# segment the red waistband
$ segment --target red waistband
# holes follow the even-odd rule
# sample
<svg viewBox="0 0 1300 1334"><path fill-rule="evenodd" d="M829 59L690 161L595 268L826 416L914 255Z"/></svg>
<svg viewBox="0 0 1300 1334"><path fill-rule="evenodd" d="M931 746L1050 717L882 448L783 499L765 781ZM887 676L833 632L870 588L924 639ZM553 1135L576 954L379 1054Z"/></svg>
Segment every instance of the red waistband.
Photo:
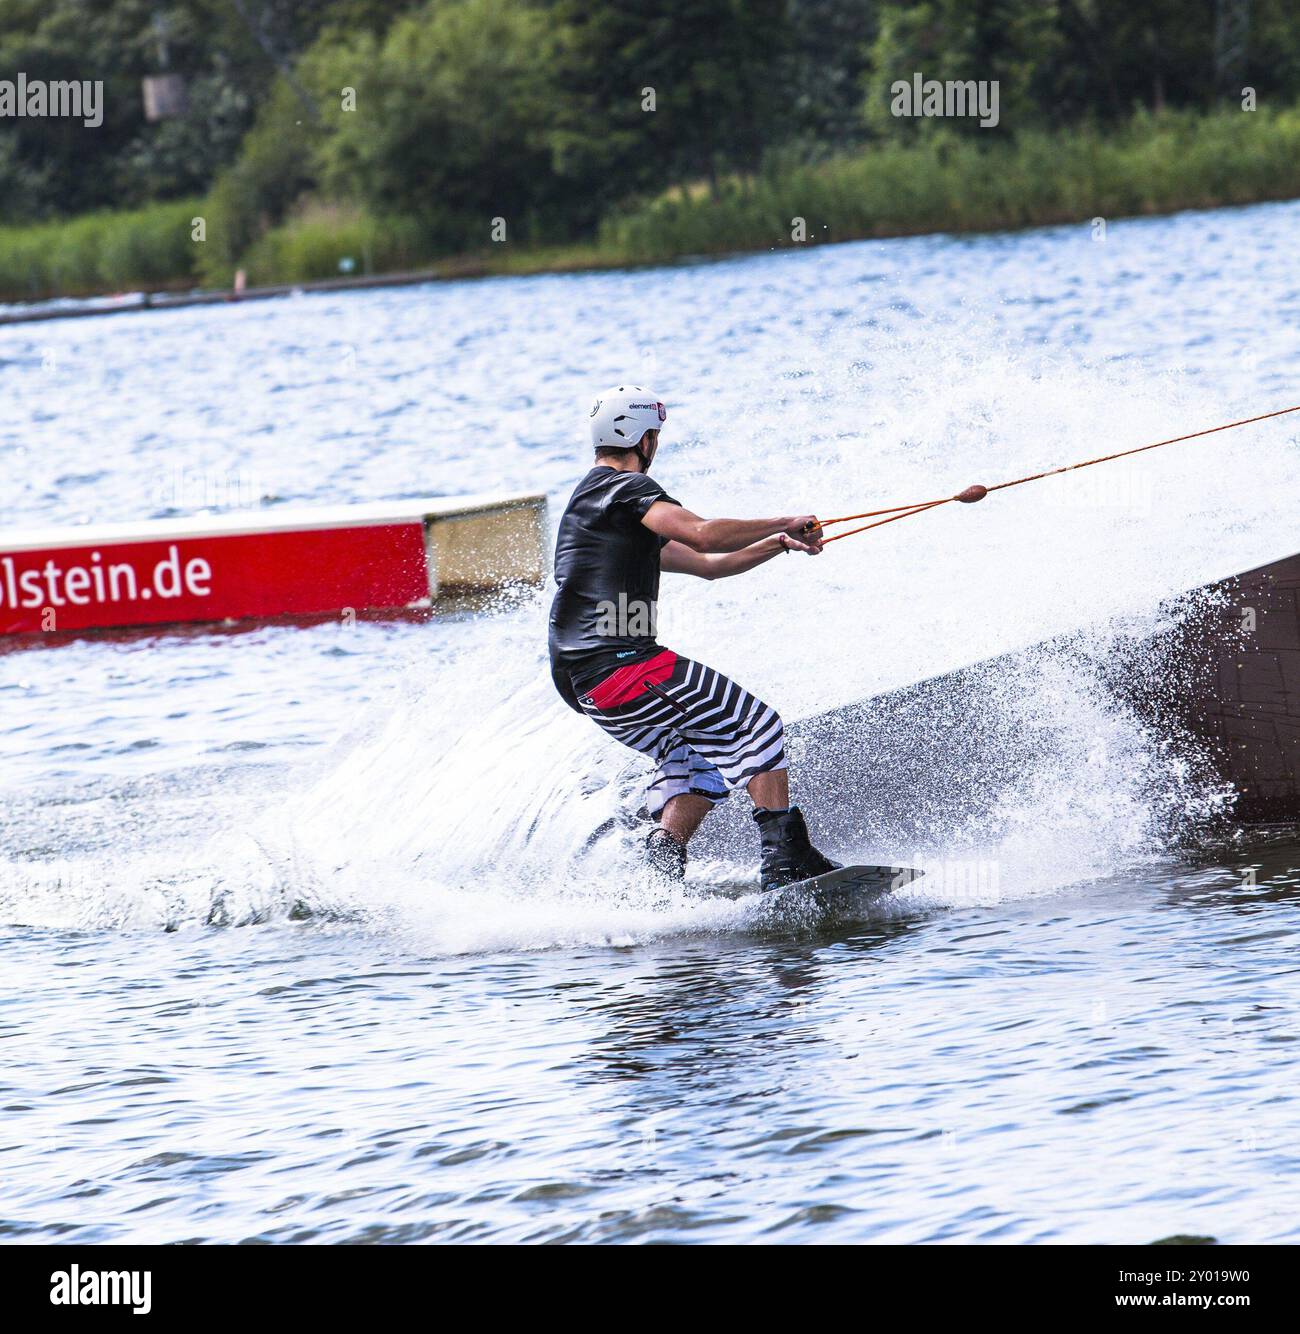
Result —
<svg viewBox="0 0 1300 1334"><path fill-rule="evenodd" d="M624 704L645 692L647 681L657 685L672 675L678 656L672 650L665 650L652 658L620 668L585 693L597 708L605 710Z"/></svg>

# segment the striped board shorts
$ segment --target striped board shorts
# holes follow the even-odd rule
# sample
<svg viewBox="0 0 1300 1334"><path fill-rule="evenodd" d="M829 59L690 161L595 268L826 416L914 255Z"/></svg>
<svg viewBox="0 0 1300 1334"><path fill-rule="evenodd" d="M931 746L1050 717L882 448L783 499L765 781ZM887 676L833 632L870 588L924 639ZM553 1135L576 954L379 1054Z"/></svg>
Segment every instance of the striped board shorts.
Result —
<svg viewBox="0 0 1300 1334"><path fill-rule="evenodd" d="M621 668L577 696L583 712L614 739L652 758L657 766L647 793L646 810L655 818L670 798L690 793L718 803L757 774L786 767L782 719L771 707L713 669L666 649L653 658Z"/></svg>

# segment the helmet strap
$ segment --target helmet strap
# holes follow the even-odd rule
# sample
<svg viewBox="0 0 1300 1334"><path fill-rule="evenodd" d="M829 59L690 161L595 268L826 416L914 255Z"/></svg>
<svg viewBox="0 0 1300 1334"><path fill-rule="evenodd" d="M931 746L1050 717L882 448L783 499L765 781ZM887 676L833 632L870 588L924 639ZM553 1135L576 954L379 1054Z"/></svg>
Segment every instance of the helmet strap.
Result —
<svg viewBox="0 0 1300 1334"><path fill-rule="evenodd" d="M645 452L642 447L642 442L644 439L644 432L642 438L632 450L636 454L642 465L642 472L648 474L651 466L651 459Z"/></svg>

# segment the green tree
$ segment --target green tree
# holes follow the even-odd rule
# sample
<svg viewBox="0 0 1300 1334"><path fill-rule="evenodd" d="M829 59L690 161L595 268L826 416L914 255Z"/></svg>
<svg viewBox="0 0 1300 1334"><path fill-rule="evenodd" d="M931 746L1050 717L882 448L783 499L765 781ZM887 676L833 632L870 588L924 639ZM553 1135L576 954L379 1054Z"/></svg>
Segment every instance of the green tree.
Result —
<svg viewBox="0 0 1300 1334"><path fill-rule="evenodd" d="M757 169L768 145L792 134L797 124L785 76L794 37L787 0L611 0L594 7L585 0L558 0L552 9L573 31L564 81L579 99L586 160L597 163L594 189L611 203L636 190L653 190L684 179L706 179L715 187L723 171Z"/></svg>
<svg viewBox="0 0 1300 1334"><path fill-rule="evenodd" d="M490 218L504 217L514 236L540 238L558 233L566 183L556 169L556 146L571 118L568 98L557 76L566 30L539 7L506 0L443 0L397 20L381 41L367 36L321 51L311 59L314 86L328 89L332 102L325 114L330 133L319 153L322 182L336 196L360 198L378 212L413 216L433 223L448 243L488 239ZM355 88L355 109L346 108L340 92Z"/></svg>
<svg viewBox="0 0 1300 1334"><path fill-rule="evenodd" d="M877 29L879 4L874 0L792 0L789 6L790 38L781 80L789 110L792 134L806 145L825 150L842 150L862 139L864 131L861 113L861 82L869 65L871 48Z"/></svg>
<svg viewBox="0 0 1300 1334"><path fill-rule="evenodd" d="M886 3L879 4L879 25L864 83L866 119L879 132L971 131L972 122L898 121L889 114L889 84L918 72L936 79L996 79L1000 82L1001 125L1012 132L1036 126L1058 127L1083 121L1118 122L1140 109L1207 108L1224 96L1239 96L1241 85L1250 84L1277 106L1300 95L1300 25L1296 25L1294 0L1255 0L1236 8L1221 0L912 0L908 3ZM1221 23L1231 12L1248 19L1240 29Z"/></svg>
<svg viewBox="0 0 1300 1334"><path fill-rule="evenodd" d="M1061 49L1058 0L923 0L907 4L887 3L880 5L879 26L864 81L867 122L880 133L973 132L979 123L974 118L959 122L919 118L899 119L890 112L891 87L897 80L910 81L917 72L928 80L991 80L999 83L999 126L1015 131L1041 122L1043 105L1050 97L1052 71Z"/></svg>
<svg viewBox="0 0 1300 1334"><path fill-rule="evenodd" d="M243 140L238 159L218 174L210 192L206 212L208 220L208 244L227 269L232 267L263 232L282 221L299 198L317 182L311 159L321 139L322 129L307 117L298 92L283 78L275 81L254 126ZM222 272L222 265L209 265L214 276Z"/></svg>
<svg viewBox="0 0 1300 1334"><path fill-rule="evenodd" d="M383 32L396 15L412 7L412 0L332 0L306 5L299 0L14 0L0 3L0 76L104 81L104 123L97 128L55 118L0 121L0 219L15 220L108 207L125 208L148 199L187 195L207 186L219 169L231 161L278 78L287 78L296 59L326 30ZM179 74L186 82L189 106L181 116L151 124L145 120L141 86L143 76L165 72Z"/></svg>

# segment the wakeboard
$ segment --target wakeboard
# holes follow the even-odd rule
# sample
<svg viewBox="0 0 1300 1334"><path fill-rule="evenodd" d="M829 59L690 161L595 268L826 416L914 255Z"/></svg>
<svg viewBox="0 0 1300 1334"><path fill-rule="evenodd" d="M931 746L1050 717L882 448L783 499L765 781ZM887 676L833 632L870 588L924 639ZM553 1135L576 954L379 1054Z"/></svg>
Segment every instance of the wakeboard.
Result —
<svg viewBox="0 0 1300 1334"><path fill-rule="evenodd" d="M860 921L864 915L873 916L881 903L895 890L910 884L924 873L913 868L892 866L850 865L761 894L765 918L778 930L809 927L823 928Z"/></svg>
<svg viewBox="0 0 1300 1334"><path fill-rule="evenodd" d="M737 900L753 899L762 904L762 916L778 929L853 921L874 913L877 907L892 891L906 887L925 874L918 869L898 866L850 865L779 888L762 891L750 881L742 884L714 884L712 894Z"/></svg>
<svg viewBox="0 0 1300 1334"><path fill-rule="evenodd" d="M847 898L868 894L874 895L885 894L909 884L920 877L924 872L908 867L864 865L849 865L785 886L781 892L792 892L825 897L829 900Z"/></svg>

